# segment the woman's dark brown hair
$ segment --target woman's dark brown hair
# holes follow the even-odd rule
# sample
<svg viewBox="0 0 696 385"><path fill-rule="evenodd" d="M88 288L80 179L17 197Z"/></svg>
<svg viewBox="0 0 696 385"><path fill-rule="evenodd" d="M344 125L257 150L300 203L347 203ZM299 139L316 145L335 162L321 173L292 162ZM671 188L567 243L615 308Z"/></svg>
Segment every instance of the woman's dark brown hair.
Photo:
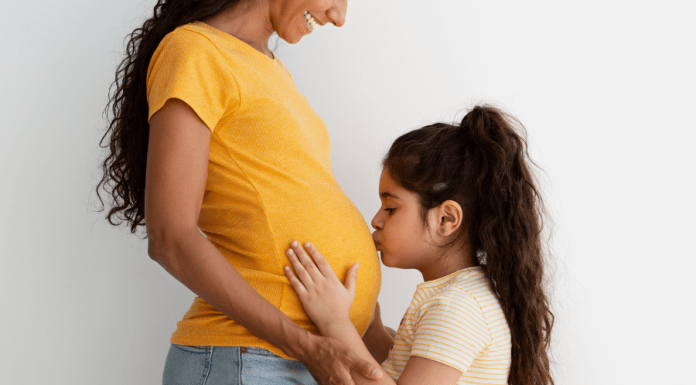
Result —
<svg viewBox="0 0 696 385"><path fill-rule="evenodd" d="M548 350L554 321L545 287L545 253L541 234L544 215L543 202L528 164L529 157L523 127L516 119L492 107L478 105L464 117L460 125L438 123L404 134L395 141L382 163L397 183L418 196L424 221L428 210L450 199L460 203L464 212L464 221L457 240L469 243L491 281L511 330L512 360L508 383L514 385L550 385L554 384L550 371Z"/></svg>
<svg viewBox="0 0 696 385"><path fill-rule="evenodd" d="M113 199L113 204L105 218L113 225L119 225L123 220L129 224L131 232L136 232L138 226L144 225L144 200L147 153L149 133L148 110L146 91L146 78L150 59L163 38L179 26L208 18L238 3L241 0L158 0L152 16L128 36L125 57L116 70L115 80L112 86L106 111L110 123L99 145L108 149L108 155L101 165L103 175L95 190L102 204L101 189Z"/></svg>

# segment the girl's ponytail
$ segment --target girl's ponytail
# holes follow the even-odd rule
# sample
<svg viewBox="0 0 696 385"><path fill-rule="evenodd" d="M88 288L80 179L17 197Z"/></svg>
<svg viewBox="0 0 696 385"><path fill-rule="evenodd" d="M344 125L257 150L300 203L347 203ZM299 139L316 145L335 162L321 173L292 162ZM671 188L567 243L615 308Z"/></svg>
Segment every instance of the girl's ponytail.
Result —
<svg viewBox="0 0 696 385"><path fill-rule="evenodd" d="M158 0L154 8L153 15L128 36L125 57L118 67L105 112L109 120L109 125L100 143L101 146L108 149L108 154L101 165L102 177L96 188L97 195L102 203L101 192L106 192L113 204L105 218L113 225L120 224L115 219L126 221L134 233L144 222L144 206L145 174L149 136L148 107L146 92L146 77L150 60L162 39L179 26L208 18L233 5L240 0Z"/></svg>
<svg viewBox="0 0 696 385"><path fill-rule="evenodd" d="M554 383L550 372L548 352L554 319L544 285L544 251L542 245L543 203L528 165L529 160L523 127L516 119L492 107L478 105L464 117L460 125L436 124L407 133L396 140L383 162L394 179L405 188L418 195L424 218L428 210L448 199L456 200L463 207L465 220L458 240L469 243L492 283L511 330L512 356L509 383L515 385L550 385Z"/></svg>
<svg viewBox="0 0 696 385"><path fill-rule="evenodd" d="M514 384L552 384L547 353L550 342L550 334L554 320L544 288L544 265L541 235L543 212L542 200L527 163L528 157L526 141L514 128L519 122L495 109L484 107L476 107L463 119L460 129L468 134L472 148L468 160L479 165L476 180L477 209L475 249L481 251L485 262L484 267L495 287L512 333L512 361L509 383Z"/></svg>

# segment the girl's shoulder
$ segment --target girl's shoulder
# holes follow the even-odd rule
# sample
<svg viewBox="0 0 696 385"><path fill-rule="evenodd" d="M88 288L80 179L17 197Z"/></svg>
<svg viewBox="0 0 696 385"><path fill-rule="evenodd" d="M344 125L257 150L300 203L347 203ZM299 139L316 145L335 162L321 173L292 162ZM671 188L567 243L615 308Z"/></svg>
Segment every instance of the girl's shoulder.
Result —
<svg viewBox="0 0 696 385"><path fill-rule="evenodd" d="M428 309L432 310L438 308L444 312L461 312L471 314L476 312L477 318L486 318L485 313L494 308L499 309L500 305L496 294L490 280L485 273L484 268L480 266L460 270L446 277L436 286L421 288L430 293L424 293L427 298L421 302L420 311L422 312Z"/></svg>
<svg viewBox="0 0 696 385"><path fill-rule="evenodd" d="M492 292L493 290L491 283L485 272L484 267L480 266L475 266L469 268L463 269L457 272L456 276L449 282L448 289L453 290L461 290L474 296L475 297L484 292Z"/></svg>

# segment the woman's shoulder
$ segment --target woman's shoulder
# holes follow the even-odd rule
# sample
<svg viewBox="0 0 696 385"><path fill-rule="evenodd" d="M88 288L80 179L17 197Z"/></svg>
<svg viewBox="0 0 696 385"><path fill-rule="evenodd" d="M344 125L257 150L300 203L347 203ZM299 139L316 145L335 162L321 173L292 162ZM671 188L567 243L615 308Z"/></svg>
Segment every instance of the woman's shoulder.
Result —
<svg viewBox="0 0 696 385"><path fill-rule="evenodd" d="M178 56L204 57L208 60L215 60L224 62L226 66L263 66L271 62L267 57L236 37L215 28L202 22L198 21L180 26L165 36L157 49L173 53ZM202 59L200 64L205 64Z"/></svg>
<svg viewBox="0 0 696 385"><path fill-rule="evenodd" d="M150 63L150 70L154 70L158 67L170 69L164 73L173 71L198 73L207 68L217 75L225 73L230 64L222 53L223 50L217 38L197 24L204 24L197 22L180 26L165 36L153 54Z"/></svg>
<svg viewBox="0 0 696 385"><path fill-rule="evenodd" d="M214 37L207 31L194 23L190 23L178 27L163 38L159 47L161 49L175 50L181 53L199 51L216 50L216 45L214 41Z"/></svg>

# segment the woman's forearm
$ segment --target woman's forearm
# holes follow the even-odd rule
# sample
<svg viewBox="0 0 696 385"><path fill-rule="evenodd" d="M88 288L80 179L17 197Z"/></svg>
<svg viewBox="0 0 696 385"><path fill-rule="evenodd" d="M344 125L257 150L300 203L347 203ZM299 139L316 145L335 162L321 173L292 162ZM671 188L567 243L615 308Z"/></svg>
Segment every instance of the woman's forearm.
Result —
<svg viewBox="0 0 696 385"><path fill-rule="evenodd" d="M379 304L377 302L375 309L374 317L373 321L361 339L375 360L380 364L387 359L389 352L393 345L394 337L393 330L385 327L382 322L381 317L381 312Z"/></svg>
<svg viewBox="0 0 696 385"><path fill-rule="evenodd" d="M197 295L234 321L245 327L258 337L278 347L290 357L301 359L303 354L302 344L314 335L292 322L289 318L252 288L212 243L199 232L197 228L181 230L179 234L167 234L168 241L163 241L150 237L149 250L151 257L159 263L173 276Z"/></svg>
<svg viewBox="0 0 696 385"><path fill-rule="evenodd" d="M380 364L384 362L387 358L390 350L393 345L393 337L387 328L380 324L378 325L371 326L362 338L363 342L375 360Z"/></svg>
<svg viewBox="0 0 696 385"><path fill-rule="evenodd" d="M349 371L357 381L381 377L379 365L360 357L338 340L315 335L298 326L251 287L229 263L213 244L195 228L167 233L166 238L156 231L147 231L150 237L149 248L150 256L159 263L173 276L206 301L231 319L245 327L256 336L280 348L285 354L302 362L319 383L355 384L350 378Z"/></svg>

